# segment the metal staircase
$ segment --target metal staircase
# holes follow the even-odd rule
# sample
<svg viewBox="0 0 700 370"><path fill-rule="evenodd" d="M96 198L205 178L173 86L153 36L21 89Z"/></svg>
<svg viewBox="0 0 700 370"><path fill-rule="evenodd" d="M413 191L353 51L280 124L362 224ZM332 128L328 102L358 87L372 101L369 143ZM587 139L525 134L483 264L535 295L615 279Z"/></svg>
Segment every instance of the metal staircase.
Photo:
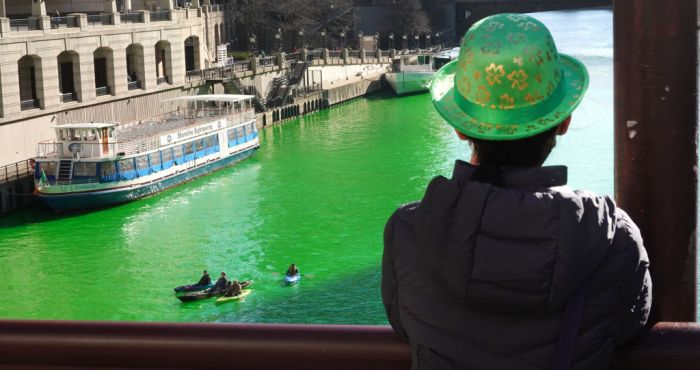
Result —
<svg viewBox="0 0 700 370"><path fill-rule="evenodd" d="M72 176L73 164L73 160L60 160L58 174L57 183L70 183Z"/></svg>
<svg viewBox="0 0 700 370"><path fill-rule="evenodd" d="M256 111L261 112L266 111L266 101L265 97L261 96L256 87L254 86L246 86L242 85L238 79L232 78L227 79L222 81L222 82L226 91L230 93L237 94L254 95L253 103L255 104Z"/></svg>

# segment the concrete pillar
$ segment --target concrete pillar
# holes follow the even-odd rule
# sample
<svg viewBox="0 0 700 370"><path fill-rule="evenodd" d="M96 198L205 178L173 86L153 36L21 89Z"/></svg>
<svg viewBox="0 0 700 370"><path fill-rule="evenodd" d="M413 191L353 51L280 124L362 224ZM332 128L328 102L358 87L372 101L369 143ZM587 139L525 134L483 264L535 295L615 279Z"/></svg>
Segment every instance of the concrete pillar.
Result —
<svg viewBox="0 0 700 370"><path fill-rule="evenodd" d="M76 21L76 26L81 28L81 30L85 30L88 26L87 18L87 14L83 13L72 13L68 15L70 16L74 16Z"/></svg>
<svg viewBox="0 0 700 370"><path fill-rule="evenodd" d="M376 62L380 64L382 63L382 51L379 49L377 49L376 52Z"/></svg>
<svg viewBox="0 0 700 370"><path fill-rule="evenodd" d="M46 4L45 6L45 1L37 0L32 0L31 5L32 15L33 17L37 17L45 15L47 15Z"/></svg>
<svg viewBox="0 0 700 370"><path fill-rule="evenodd" d="M150 23L150 11L146 10L140 10L139 13L141 13L141 19L143 23Z"/></svg>
<svg viewBox="0 0 700 370"><path fill-rule="evenodd" d="M1 19L0 17L0 35L3 36L7 35L10 31L10 22L9 18L2 17Z"/></svg>
<svg viewBox="0 0 700 370"><path fill-rule="evenodd" d="M191 0L190 3L191 3L190 7L195 9L199 7L200 5L200 1L198 0Z"/></svg>
<svg viewBox="0 0 700 370"><path fill-rule="evenodd" d="M131 0L123 0L123 11L126 12L131 12L132 8L131 4Z"/></svg>
<svg viewBox="0 0 700 370"><path fill-rule="evenodd" d="M144 67L142 83L144 89L151 89L157 87L156 68L156 59L155 44L144 44L143 49L143 69Z"/></svg>
<svg viewBox="0 0 700 370"><path fill-rule="evenodd" d="M16 52L14 53L0 55L0 83L0 101L2 101L2 110L3 118L20 112L21 110L20 104L19 81L19 72L17 62L22 55L22 54Z"/></svg>
<svg viewBox="0 0 700 370"><path fill-rule="evenodd" d="M323 48L325 49L322 49L322 58L324 66L329 64L329 51L327 48Z"/></svg>
<svg viewBox="0 0 700 370"><path fill-rule="evenodd" d="M55 107L61 104L58 71L57 56L51 55L50 56L42 55L41 68L36 70L37 87L37 97L39 100L41 108L50 108Z"/></svg>
<svg viewBox="0 0 700 370"><path fill-rule="evenodd" d="M0 0L0 18L6 17L7 16L6 13L5 0Z"/></svg>
<svg viewBox="0 0 700 370"><path fill-rule="evenodd" d="M170 43L170 54L166 53L166 66L169 66L170 71L171 71L168 75L172 84L177 85L184 84L185 80L185 62L184 64L185 57L184 42L182 40L175 42ZM173 63L174 60L178 60L178 63Z"/></svg>
<svg viewBox="0 0 700 370"><path fill-rule="evenodd" d="M360 61L362 64L366 63L366 54L365 49L360 49Z"/></svg>
<svg viewBox="0 0 700 370"><path fill-rule="evenodd" d="M341 52L341 58L343 62L343 64L348 64L349 55L348 50L347 48L343 48Z"/></svg>
<svg viewBox="0 0 700 370"><path fill-rule="evenodd" d="M81 50L79 54L79 58L81 75L80 86L75 88L79 91L79 96L82 102L90 102L96 100L95 74L94 65L94 50L85 49L87 50Z"/></svg>
<svg viewBox="0 0 700 370"><path fill-rule="evenodd" d="M126 52L125 47L115 47L113 51L113 78L112 95L119 95L128 92L128 80L127 75L126 56Z"/></svg>
<svg viewBox="0 0 700 370"><path fill-rule="evenodd" d="M51 21L50 16L46 15L38 16L39 20L39 28L46 31L47 32L51 30Z"/></svg>
<svg viewBox="0 0 700 370"><path fill-rule="evenodd" d="M115 13L118 11L117 7L116 0L103 0L103 9L105 13Z"/></svg>
<svg viewBox="0 0 700 370"><path fill-rule="evenodd" d="M251 60L251 69L254 75L257 74L258 70L259 60L257 57L253 57Z"/></svg>
<svg viewBox="0 0 700 370"><path fill-rule="evenodd" d="M277 58L277 63L280 69L284 69L285 67L285 54L284 52L280 52L276 54Z"/></svg>

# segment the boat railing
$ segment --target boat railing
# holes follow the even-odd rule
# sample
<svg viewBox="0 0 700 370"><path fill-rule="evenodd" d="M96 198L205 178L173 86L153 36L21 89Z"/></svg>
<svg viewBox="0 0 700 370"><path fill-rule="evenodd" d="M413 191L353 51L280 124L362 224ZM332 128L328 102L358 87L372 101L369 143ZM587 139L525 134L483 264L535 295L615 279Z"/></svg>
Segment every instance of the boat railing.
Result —
<svg viewBox="0 0 700 370"><path fill-rule="evenodd" d="M25 160L0 167L0 184L16 180L24 177L29 176L33 173L32 165L30 160Z"/></svg>
<svg viewBox="0 0 700 370"><path fill-rule="evenodd" d="M45 141L38 144L37 151L37 158L59 157L59 158L63 157L63 143L59 143L54 141Z"/></svg>
<svg viewBox="0 0 700 370"><path fill-rule="evenodd" d="M429 64L419 64L415 65L411 64L402 64L400 70L403 72L423 72L432 71L432 66Z"/></svg>

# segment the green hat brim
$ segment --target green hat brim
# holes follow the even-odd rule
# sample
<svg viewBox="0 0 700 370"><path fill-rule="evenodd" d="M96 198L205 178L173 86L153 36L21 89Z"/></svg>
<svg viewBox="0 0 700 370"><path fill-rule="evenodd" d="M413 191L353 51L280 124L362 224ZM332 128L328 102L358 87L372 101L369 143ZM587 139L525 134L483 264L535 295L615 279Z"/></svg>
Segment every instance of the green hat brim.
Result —
<svg viewBox="0 0 700 370"><path fill-rule="evenodd" d="M475 117L479 113L472 110L486 110L489 109L473 105L469 106L460 105L458 101L463 99L455 95L460 93L455 88L455 75L457 67L457 60L452 61L444 66L437 72L430 86L430 92L434 106L447 123L467 136L479 139L490 140L516 140L533 136L557 126L572 113L575 108L579 105L588 86L589 79L587 71L584 65L576 59L567 55L559 54L562 71L560 86L556 89L558 102L539 114L536 119L528 119L523 122L510 123L498 122L486 122Z"/></svg>

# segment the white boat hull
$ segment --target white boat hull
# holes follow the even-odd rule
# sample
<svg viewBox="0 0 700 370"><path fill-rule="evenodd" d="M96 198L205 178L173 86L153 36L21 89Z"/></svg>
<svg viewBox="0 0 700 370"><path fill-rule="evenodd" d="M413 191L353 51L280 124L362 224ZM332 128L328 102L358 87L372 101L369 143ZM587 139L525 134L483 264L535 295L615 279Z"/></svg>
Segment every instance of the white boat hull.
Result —
<svg viewBox="0 0 700 370"><path fill-rule="evenodd" d="M403 95L428 91L430 83L435 75L435 71L404 71L406 72L386 73L386 80L397 95Z"/></svg>

